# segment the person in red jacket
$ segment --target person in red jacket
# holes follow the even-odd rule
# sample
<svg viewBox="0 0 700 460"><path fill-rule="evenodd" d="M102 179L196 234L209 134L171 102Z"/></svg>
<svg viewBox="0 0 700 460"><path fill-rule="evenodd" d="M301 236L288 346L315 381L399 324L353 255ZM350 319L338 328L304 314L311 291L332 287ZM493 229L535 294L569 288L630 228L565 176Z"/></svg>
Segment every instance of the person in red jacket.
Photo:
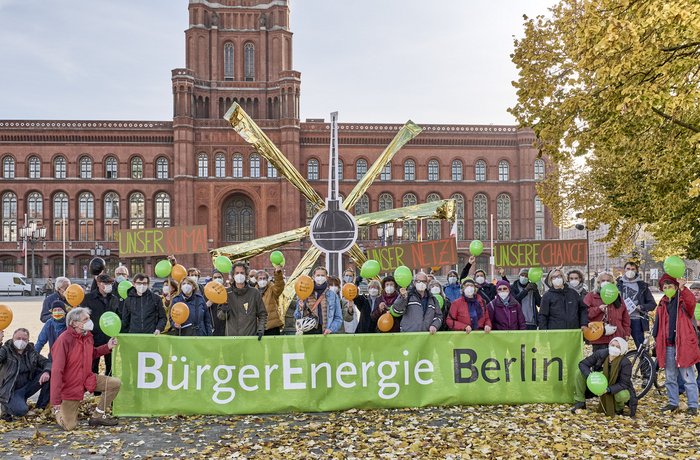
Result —
<svg viewBox="0 0 700 460"><path fill-rule="evenodd" d="M653 331L656 344L656 354L659 368L665 368L666 386L669 402L662 410L672 412L678 410L679 400L678 375L684 380L688 404L688 413L696 416L698 408L698 387L695 379L694 365L700 361L700 351L698 347L698 339L692 321L696 302L693 293L685 287L686 279L674 279L665 273L659 281L659 287L664 291L664 296L659 303Z"/></svg>
<svg viewBox="0 0 700 460"><path fill-rule="evenodd" d="M449 330L456 331L464 331L469 334L472 330L482 330L487 333L491 331L492 326L488 310L482 297L478 295L475 282L470 278L466 278L462 283L462 295L452 303L446 320Z"/></svg>
<svg viewBox="0 0 700 460"><path fill-rule="evenodd" d="M110 353L117 344L116 338L111 338L105 345L95 348L91 331L94 325L90 317L90 309L79 307L69 311L66 317L67 330L59 336L52 349L52 366L50 400L57 423L64 429L70 431L77 427L80 404L86 391L94 393L97 388L103 393L89 421L90 426L113 426L117 424L116 418L107 417L106 411L120 389L121 382L118 378L95 374L92 370L92 360Z"/></svg>
<svg viewBox="0 0 700 460"><path fill-rule="evenodd" d="M614 337L619 337L627 340L631 334L631 322L629 314L619 295L611 305L605 305L600 295L600 291L603 286L607 284L614 284L614 279L611 273L603 272L596 279L596 289L586 294L583 301L588 308L588 314L589 322L603 322L605 325L605 331L603 336L596 340L591 342L594 352L601 349L607 349L609 344Z"/></svg>

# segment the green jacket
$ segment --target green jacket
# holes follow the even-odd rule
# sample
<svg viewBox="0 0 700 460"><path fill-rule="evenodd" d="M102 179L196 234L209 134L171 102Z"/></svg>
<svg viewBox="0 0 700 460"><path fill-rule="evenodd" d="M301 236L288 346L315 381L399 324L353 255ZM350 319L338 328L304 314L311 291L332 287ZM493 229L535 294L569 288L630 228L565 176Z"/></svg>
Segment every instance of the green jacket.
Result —
<svg viewBox="0 0 700 460"><path fill-rule="evenodd" d="M227 303L223 304L218 307L217 316L220 320L225 321L225 336L253 336L264 333L267 319L267 312L261 296L260 291L256 288L247 286L241 289L234 287L227 291L228 296Z"/></svg>

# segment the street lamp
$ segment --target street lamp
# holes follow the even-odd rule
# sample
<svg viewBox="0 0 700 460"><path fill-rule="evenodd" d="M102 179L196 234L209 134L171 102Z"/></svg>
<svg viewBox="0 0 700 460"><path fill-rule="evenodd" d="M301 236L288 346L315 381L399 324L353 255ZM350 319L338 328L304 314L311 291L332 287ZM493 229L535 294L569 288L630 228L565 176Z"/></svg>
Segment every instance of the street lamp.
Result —
<svg viewBox="0 0 700 460"><path fill-rule="evenodd" d="M24 239L30 244L32 257L31 289L31 295L35 295L35 253L34 251L35 243L40 240L44 240L46 236L46 227L37 227L36 222L30 222L28 226L20 229L20 237Z"/></svg>
<svg viewBox="0 0 700 460"><path fill-rule="evenodd" d="M378 236L380 240L381 246L385 246L389 244L393 241L394 233L394 223L385 223L378 227L377 230Z"/></svg>
<svg viewBox="0 0 700 460"><path fill-rule="evenodd" d="M396 235L399 243L401 242L403 234L403 228L399 226L397 226L396 229Z"/></svg>
<svg viewBox="0 0 700 460"><path fill-rule="evenodd" d="M590 269L590 248L589 231L588 226L580 223L575 225L575 228L580 231L585 230L586 234L587 248L587 282L590 283L589 289L593 289L592 288ZM576 214L576 218L581 218L581 214L580 213Z"/></svg>
<svg viewBox="0 0 700 460"><path fill-rule="evenodd" d="M105 257L109 257L111 253L111 249L106 249L100 244L99 243L95 243L95 248L90 250L91 257L92 256Z"/></svg>

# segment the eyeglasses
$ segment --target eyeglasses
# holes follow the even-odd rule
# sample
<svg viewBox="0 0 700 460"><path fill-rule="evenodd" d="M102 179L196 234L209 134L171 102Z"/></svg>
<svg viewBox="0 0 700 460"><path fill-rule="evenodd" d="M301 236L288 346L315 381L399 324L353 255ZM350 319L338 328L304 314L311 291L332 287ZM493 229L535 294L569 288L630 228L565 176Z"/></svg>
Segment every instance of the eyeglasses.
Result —
<svg viewBox="0 0 700 460"><path fill-rule="evenodd" d="M509 292L509 289L507 288L498 288L497 291L500 292Z"/></svg>

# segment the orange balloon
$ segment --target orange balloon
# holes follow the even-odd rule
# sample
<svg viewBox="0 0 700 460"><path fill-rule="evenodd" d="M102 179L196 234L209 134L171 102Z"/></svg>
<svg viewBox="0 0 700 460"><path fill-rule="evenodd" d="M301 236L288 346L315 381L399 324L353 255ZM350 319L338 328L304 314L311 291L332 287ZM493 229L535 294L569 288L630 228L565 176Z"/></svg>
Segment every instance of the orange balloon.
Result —
<svg viewBox="0 0 700 460"><path fill-rule="evenodd" d="M602 337L604 333L604 322L591 322L590 326L586 326L583 330L583 334L585 339L589 341L594 341Z"/></svg>
<svg viewBox="0 0 700 460"><path fill-rule="evenodd" d="M178 284L187 276L187 271L184 266L180 264L177 264L172 267L171 276Z"/></svg>
<svg viewBox="0 0 700 460"><path fill-rule="evenodd" d="M304 300L308 298L313 292L314 288L314 282L310 276L306 275L302 275L295 281L295 290L296 294L300 300Z"/></svg>
<svg viewBox="0 0 700 460"><path fill-rule="evenodd" d="M207 299L216 304L223 304L227 302L227 293L225 287L221 284L215 281L211 281L205 285L204 289L204 293Z"/></svg>
<svg viewBox="0 0 700 460"><path fill-rule="evenodd" d="M357 286L351 283L345 283L343 286L342 290L342 294L345 299L350 300L350 301L355 299L356 298L358 294L358 290Z"/></svg>
<svg viewBox="0 0 700 460"><path fill-rule="evenodd" d="M394 319L392 315L388 312L386 312L379 317L377 325L378 329L382 332L389 332L393 328L394 324Z"/></svg>
<svg viewBox="0 0 700 460"><path fill-rule="evenodd" d="M178 302L172 306L170 314L171 318L176 324L180 325L187 321L189 314L189 307L183 302Z"/></svg>
<svg viewBox="0 0 700 460"><path fill-rule="evenodd" d="M11 323L13 319L13 312L8 306L4 305L0 305L0 331L6 329Z"/></svg>
<svg viewBox="0 0 700 460"><path fill-rule="evenodd" d="M82 287L77 284L72 284L66 289L65 294L66 300L71 306L76 307L82 303L84 299L85 295Z"/></svg>

